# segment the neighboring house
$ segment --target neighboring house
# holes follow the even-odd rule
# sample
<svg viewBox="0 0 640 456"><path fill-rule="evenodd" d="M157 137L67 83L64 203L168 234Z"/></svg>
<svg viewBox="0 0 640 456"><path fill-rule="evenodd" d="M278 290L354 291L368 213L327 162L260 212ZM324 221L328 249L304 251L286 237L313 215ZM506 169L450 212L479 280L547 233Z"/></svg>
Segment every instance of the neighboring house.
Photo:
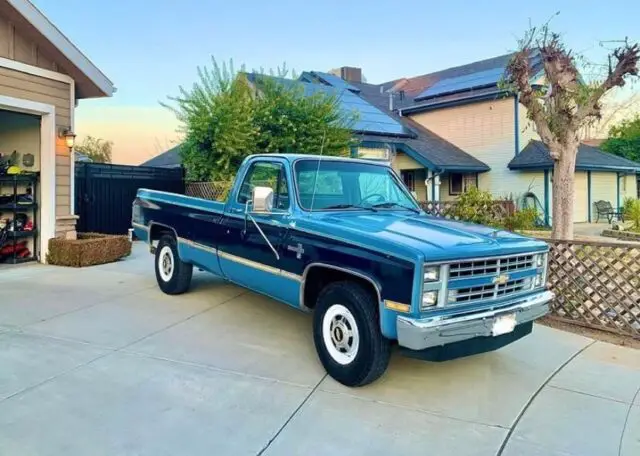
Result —
<svg viewBox="0 0 640 456"><path fill-rule="evenodd" d="M28 0L0 0L0 113L3 127L0 131L0 152L7 150L16 151L23 156L34 156L34 160L26 161L23 167L27 171L39 171L38 243L30 248L39 253L43 262L46 257L48 240L56 236L75 237L74 192L74 163L65 136L70 140L74 127L74 110L78 100L111 96L115 90L112 82L84 55Z"/></svg>
<svg viewBox="0 0 640 456"><path fill-rule="evenodd" d="M139 166L144 166L166 168L175 168L181 166L181 160L179 152L180 145L177 145L172 148L156 156L151 159L140 164Z"/></svg>
<svg viewBox="0 0 640 456"><path fill-rule="evenodd" d="M407 78L376 85L363 83L356 80L344 81L350 90L399 122L419 138L426 135L437 139L441 149L456 150L456 155L446 153L441 157L428 143L417 155L411 145L414 140L402 140L392 165L399 170L408 186L417 193L420 200L451 200L472 186L489 191L496 196L513 198L520 204L525 194L532 193L538 198L547 223L551 222L551 194L552 164L545 146L539 140L532 122L528 120L526 110L518 101L517 96L502 89L500 83L511 54L412 78ZM599 200L606 200L619 207L625 197L638 195L637 178L640 168L640 164L604 152L594 147L582 145L579 152L576 175L575 221L586 222L595 220L594 203ZM323 78L321 73L302 73L301 79L340 88L345 87L329 78ZM544 82L544 73L538 58L534 55L531 61L535 73L531 83L542 86ZM396 145L399 141L380 137L370 139L366 147L380 147L384 144ZM483 165L474 167L463 157L468 157ZM366 151L358 150L358 156L367 156ZM423 177L427 177L426 186L421 185ZM358 71L350 71L346 74L357 75Z"/></svg>

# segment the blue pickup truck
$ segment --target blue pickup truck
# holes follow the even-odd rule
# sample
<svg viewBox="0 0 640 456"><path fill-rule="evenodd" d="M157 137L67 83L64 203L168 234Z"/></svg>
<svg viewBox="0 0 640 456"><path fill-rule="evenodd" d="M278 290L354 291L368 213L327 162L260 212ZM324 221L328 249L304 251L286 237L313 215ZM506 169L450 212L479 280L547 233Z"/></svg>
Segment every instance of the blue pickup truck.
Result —
<svg viewBox="0 0 640 456"><path fill-rule="evenodd" d="M443 360L497 349L532 332L533 321L547 313L553 295L546 287L548 245L543 242L487 227L438 218L425 214L397 175L385 162L306 155L268 155L251 155L242 164L225 203L141 188L133 205L132 225L138 238L147 242L155 256L155 273L160 290L171 295L188 291L194 266L313 315L313 336L319 359L331 377L348 386L362 386L379 378L386 369L394 342L408 355L430 360Z"/></svg>

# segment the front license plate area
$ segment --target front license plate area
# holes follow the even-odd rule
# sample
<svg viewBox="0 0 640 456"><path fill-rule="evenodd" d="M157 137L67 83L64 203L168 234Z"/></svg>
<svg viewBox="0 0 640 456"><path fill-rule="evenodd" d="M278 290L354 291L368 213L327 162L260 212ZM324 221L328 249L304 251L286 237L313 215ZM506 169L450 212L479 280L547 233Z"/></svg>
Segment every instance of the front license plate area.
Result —
<svg viewBox="0 0 640 456"><path fill-rule="evenodd" d="M511 314L503 315L497 317L494 322L492 330L492 335L497 336L509 333L513 331L516 325L516 317L515 312Z"/></svg>

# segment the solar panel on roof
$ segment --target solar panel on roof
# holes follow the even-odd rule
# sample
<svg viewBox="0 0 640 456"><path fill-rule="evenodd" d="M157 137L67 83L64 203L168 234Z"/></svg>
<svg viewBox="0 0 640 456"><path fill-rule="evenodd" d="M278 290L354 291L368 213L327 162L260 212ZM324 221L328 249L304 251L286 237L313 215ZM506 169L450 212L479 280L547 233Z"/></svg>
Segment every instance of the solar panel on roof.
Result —
<svg viewBox="0 0 640 456"><path fill-rule="evenodd" d="M345 81L341 78L337 76L330 73L318 72L313 71L312 74L319 78L328 84L335 88L340 90L345 89L357 93L361 90L357 88Z"/></svg>
<svg viewBox="0 0 640 456"><path fill-rule="evenodd" d="M467 75L444 79L436 83L418 95L415 99L417 101L462 91L494 85L498 83L504 74L504 68L495 68L493 69L477 72Z"/></svg>
<svg viewBox="0 0 640 456"><path fill-rule="evenodd" d="M313 83L281 78L275 78L279 83L291 88L297 85L301 86L305 96L312 96L318 93L322 93L337 98L340 108L344 114L358 113L358 117L352 129L355 131L393 135L409 135L410 133L403 125L379 109L357 95L347 89L338 89L334 87L318 83Z"/></svg>

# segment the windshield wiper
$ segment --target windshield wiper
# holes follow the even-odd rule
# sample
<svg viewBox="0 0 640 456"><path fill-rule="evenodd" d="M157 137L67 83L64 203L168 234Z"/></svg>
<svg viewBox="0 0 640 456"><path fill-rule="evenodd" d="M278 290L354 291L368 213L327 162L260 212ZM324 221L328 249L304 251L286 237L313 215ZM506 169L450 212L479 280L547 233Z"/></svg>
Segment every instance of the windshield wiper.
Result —
<svg viewBox="0 0 640 456"><path fill-rule="evenodd" d="M384 208L399 207L413 212L417 214L421 213L418 209L411 207L395 202L385 202L383 203L379 203L372 206L374 208Z"/></svg>
<svg viewBox="0 0 640 456"><path fill-rule="evenodd" d="M378 212L377 211L373 206L365 206L350 204L336 204L338 205L327 206L321 209L340 209L353 208L370 210L374 212Z"/></svg>

